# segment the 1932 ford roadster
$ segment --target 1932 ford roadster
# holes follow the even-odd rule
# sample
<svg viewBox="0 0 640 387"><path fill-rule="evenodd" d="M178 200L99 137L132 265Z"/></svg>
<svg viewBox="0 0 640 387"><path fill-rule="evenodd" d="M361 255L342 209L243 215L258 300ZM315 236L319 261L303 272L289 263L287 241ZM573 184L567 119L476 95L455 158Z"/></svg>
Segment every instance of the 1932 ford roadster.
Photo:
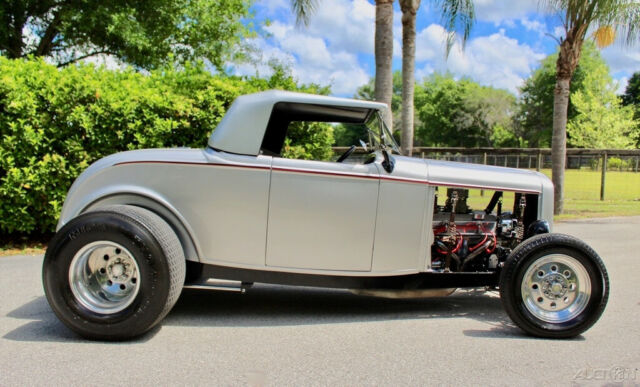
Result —
<svg viewBox="0 0 640 387"><path fill-rule="evenodd" d="M381 118L387 106L380 103L277 91L270 91L238 97L212 134L205 149L172 149L131 151L108 156L92 164L72 185L63 208L56 234L48 247L43 266L43 279L47 300L58 317L70 328L86 338L110 340L126 339L146 333L170 311L184 287L243 290L255 282L351 289L358 293L402 297L427 295L435 289L478 287L499 288L506 312L517 325L531 335L558 338L576 336L591 327L601 315L608 299L609 281L602 260L589 246L573 237L551 233L553 214L553 186L546 176L532 171L403 157ZM289 128L300 122L342 123L362 128L360 142L367 155L354 158L355 143L334 162L282 158L281 154ZM483 208L470 208L469 191L480 189L494 192Z"/></svg>

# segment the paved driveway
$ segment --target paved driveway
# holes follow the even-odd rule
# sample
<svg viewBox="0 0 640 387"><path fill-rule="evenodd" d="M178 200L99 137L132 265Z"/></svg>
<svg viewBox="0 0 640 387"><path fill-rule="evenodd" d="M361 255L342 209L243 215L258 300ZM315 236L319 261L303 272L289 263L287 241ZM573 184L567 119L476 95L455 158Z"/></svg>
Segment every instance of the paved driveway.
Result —
<svg viewBox="0 0 640 387"><path fill-rule="evenodd" d="M99 343L83 341L75 336L58 321L49 308L43 294L40 278L41 257L24 256L0 258L0 385L50 384L97 385L163 384L286 385L340 385L511 384L600 384L624 380L629 384L640 383L640 217L558 223L556 231L573 234L587 241L602 255L608 267L612 286L609 305L600 321L582 336L565 341L536 339L524 336L508 319L496 294L462 290L447 298L405 301L357 297L345 291L275 286L256 286L243 295L223 292L185 291L174 309L161 326L139 340L127 343Z"/></svg>

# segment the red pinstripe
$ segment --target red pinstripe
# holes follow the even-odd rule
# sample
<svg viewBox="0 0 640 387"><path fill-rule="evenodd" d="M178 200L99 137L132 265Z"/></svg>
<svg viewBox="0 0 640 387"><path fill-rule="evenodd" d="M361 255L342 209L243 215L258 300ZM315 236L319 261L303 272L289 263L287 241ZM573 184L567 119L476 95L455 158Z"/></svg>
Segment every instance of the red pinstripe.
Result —
<svg viewBox="0 0 640 387"><path fill-rule="evenodd" d="M115 166L137 164L166 164L189 165L194 165L220 167L242 168L249 169L270 170L281 172L286 172L308 174L331 176L335 176L389 181L418 184L424 184L434 186L444 186L504 191L508 191L528 193L539 193L539 191L529 190L506 189L501 187L497 187L481 185L448 183L435 181L407 179L388 176L375 176L347 173L340 173L301 169L286 168L280 167L272 167L255 165L251 166L247 165L194 162L170 161L156 161L151 160L147 161L131 161L121 162L114 165Z"/></svg>

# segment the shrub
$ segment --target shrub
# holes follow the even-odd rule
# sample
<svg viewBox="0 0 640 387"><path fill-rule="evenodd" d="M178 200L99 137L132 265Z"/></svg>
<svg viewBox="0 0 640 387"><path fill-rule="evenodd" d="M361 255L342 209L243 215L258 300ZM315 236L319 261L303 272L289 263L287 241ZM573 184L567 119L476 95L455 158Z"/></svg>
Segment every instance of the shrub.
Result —
<svg viewBox="0 0 640 387"><path fill-rule="evenodd" d="M245 78L211 74L201 65L189 65L179 70L165 68L145 75L131 69L112 71L86 64L59 69L40 60L10 60L0 56L0 230L4 233L21 233L48 232L54 230L66 192L76 177L95 160L118 151L147 148L185 146L199 148L206 145L207 139L233 100L239 95L272 88L320 93L329 92L314 86L299 86L283 69L277 69L270 79ZM306 149L302 157L321 158L330 153L330 141L325 138L332 135L330 131L323 131L319 134L298 135L288 143Z"/></svg>
<svg viewBox="0 0 640 387"><path fill-rule="evenodd" d="M609 157L607 161L607 170L627 170L631 168L632 168L633 160L631 159L621 159L617 157Z"/></svg>
<svg viewBox="0 0 640 387"><path fill-rule="evenodd" d="M617 170L628 170L633 169L634 164L634 160L629 158L630 159L623 159L616 157L607 157L607 169L612 171ZM602 166L602 158L598 157L591 160L590 163L590 168L593 170L601 170Z"/></svg>

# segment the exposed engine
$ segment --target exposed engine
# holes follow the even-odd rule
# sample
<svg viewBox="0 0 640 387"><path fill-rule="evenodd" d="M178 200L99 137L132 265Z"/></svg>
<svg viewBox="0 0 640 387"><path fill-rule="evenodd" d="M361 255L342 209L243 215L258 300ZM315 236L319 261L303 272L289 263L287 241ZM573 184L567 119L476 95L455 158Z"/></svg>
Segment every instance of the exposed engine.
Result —
<svg viewBox="0 0 640 387"><path fill-rule="evenodd" d="M453 272L495 271L501 263L505 261L511 250L529 236L545 231L543 224L536 220L537 210L537 195L516 193L512 211L503 211L503 194L500 190L494 193L487 207L483 210L473 210L467 204L469 193L468 189L447 188L447 197L444 206L438 205L438 193L436 192L434 208L433 230L435 239L432 248L432 269Z"/></svg>

